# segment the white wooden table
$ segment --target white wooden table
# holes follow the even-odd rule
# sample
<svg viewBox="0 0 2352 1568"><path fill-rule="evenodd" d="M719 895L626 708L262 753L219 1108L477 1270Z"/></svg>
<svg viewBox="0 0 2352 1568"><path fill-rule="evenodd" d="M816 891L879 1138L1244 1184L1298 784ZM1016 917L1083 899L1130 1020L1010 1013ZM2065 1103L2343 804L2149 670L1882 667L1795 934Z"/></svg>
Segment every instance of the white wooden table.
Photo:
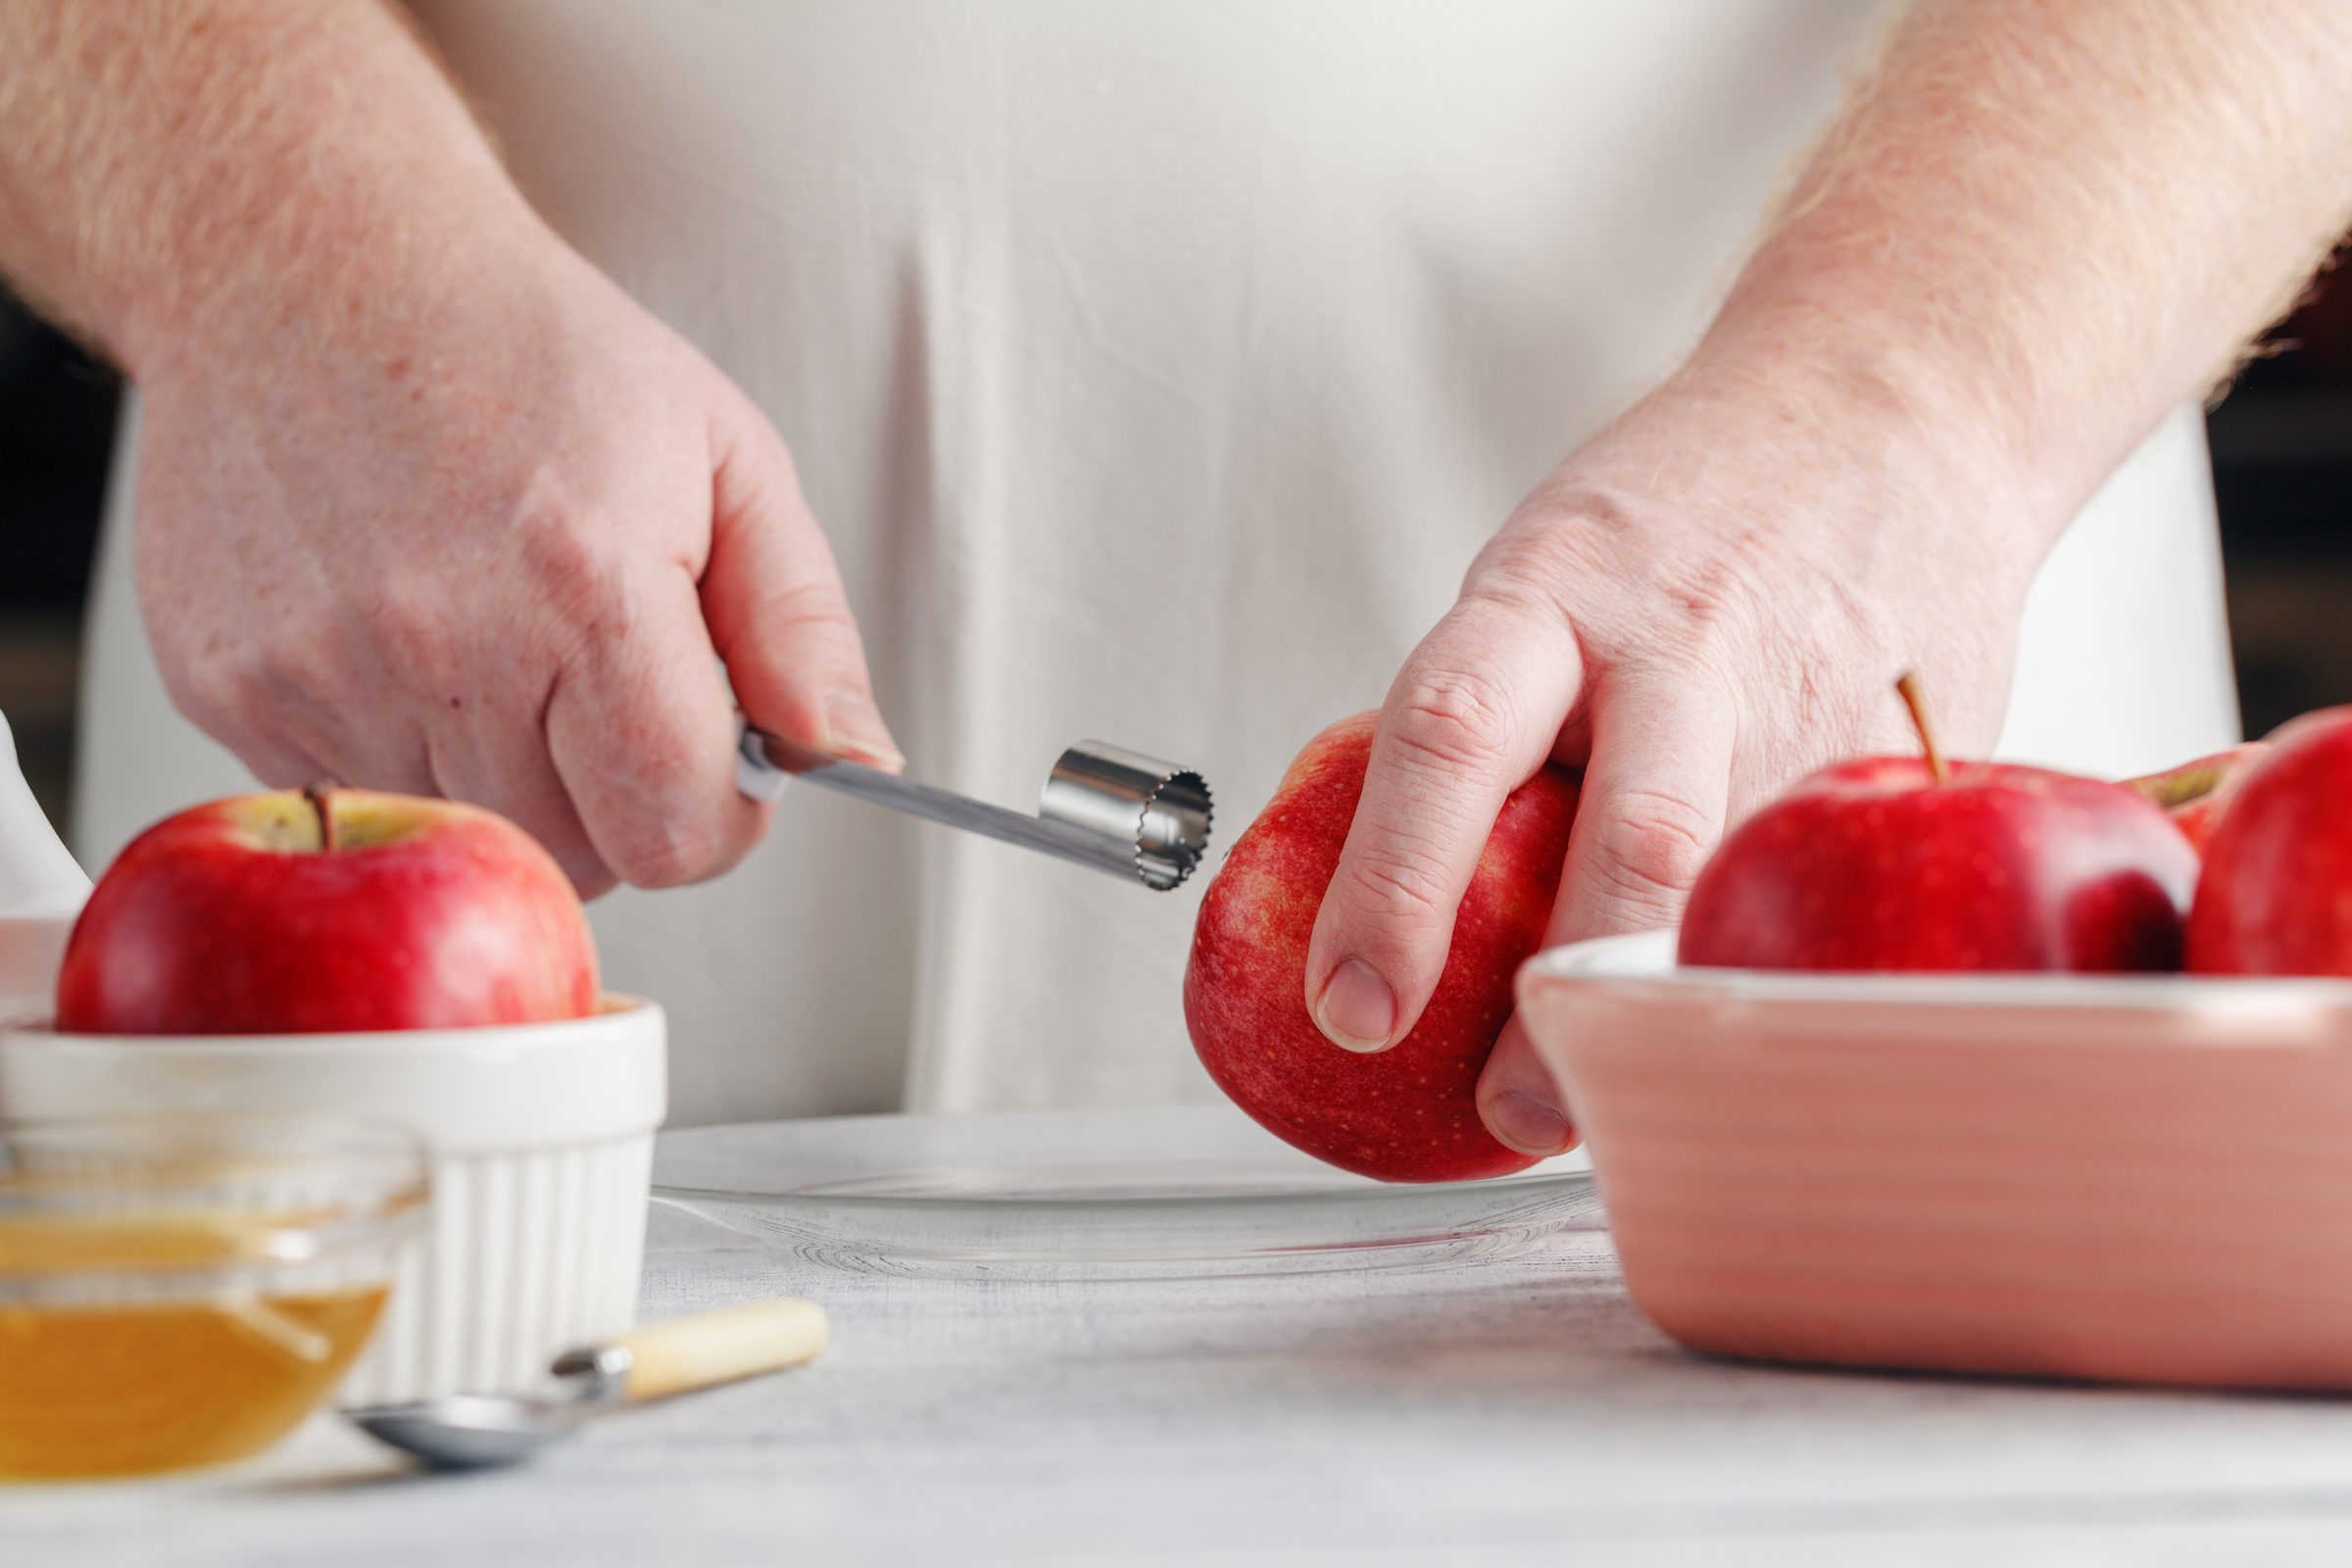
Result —
<svg viewBox="0 0 2352 1568"><path fill-rule="evenodd" d="M606 1568L750 1563L1117 1563L1544 1564L2341 1563L2352 1559L2352 1401L2085 1390L1772 1370L1701 1360L1677 1351L1634 1313L1601 1233L1572 1233L1517 1257L1427 1272L1151 1285L948 1284L834 1272L680 1218L656 1215L645 1287L649 1316L776 1293L814 1296L833 1308L837 1342L813 1368L614 1418L525 1471L443 1480L396 1474L359 1439L323 1421L267 1461L230 1473L134 1486L0 1490L0 1568L424 1568L452 1563Z"/></svg>

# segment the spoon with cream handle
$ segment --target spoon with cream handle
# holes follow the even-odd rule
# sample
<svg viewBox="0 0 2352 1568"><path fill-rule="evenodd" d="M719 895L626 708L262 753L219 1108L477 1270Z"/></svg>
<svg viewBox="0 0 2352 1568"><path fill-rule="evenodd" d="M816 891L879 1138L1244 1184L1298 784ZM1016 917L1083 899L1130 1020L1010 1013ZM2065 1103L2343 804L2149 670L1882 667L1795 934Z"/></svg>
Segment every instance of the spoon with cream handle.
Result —
<svg viewBox="0 0 2352 1568"><path fill-rule="evenodd" d="M410 1453L434 1470L463 1470L505 1465L524 1459L548 1444L572 1435L585 1419L622 1407L804 1364L824 1348L828 1330L824 1310L811 1301L781 1298L724 1308L647 1326L606 1342L566 1351L553 1362L547 1382L535 1390L503 1394L459 1394L410 1402L349 1408L343 1414L374 1439Z"/></svg>

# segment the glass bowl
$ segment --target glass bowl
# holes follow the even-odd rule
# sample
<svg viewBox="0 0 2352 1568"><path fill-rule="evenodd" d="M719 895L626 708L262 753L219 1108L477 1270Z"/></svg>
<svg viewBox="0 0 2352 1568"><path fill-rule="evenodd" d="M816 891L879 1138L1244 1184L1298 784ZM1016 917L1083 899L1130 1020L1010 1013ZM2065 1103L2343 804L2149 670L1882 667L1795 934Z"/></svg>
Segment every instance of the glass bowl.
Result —
<svg viewBox="0 0 2352 1568"><path fill-rule="evenodd" d="M412 1130L429 1150L434 1202L424 1238L407 1258L375 1337L338 1391L346 1403L379 1403L519 1387L542 1375L556 1353L629 1330L637 1305L653 1138L666 1111L666 1018L658 1004L609 995L595 1016L514 1024L310 1034L122 1036L60 1033L40 1019L0 1023L0 1114L40 1119L151 1115L359 1116Z"/></svg>
<svg viewBox="0 0 2352 1568"><path fill-rule="evenodd" d="M222 1116L0 1122L0 1479L36 1480L124 1476L237 1460L270 1446L323 1402L372 1334L403 1249L420 1231L428 1199L425 1152L410 1134L361 1121L325 1116Z"/></svg>
<svg viewBox="0 0 2352 1568"><path fill-rule="evenodd" d="M1509 1252L1563 1229L1600 1226L1590 1168L1580 1152L1492 1181L1389 1185L1328 1166L1273 1137L1230 1104L1155 1108L859 1116L692 1129L663 1136L655 1166L655 1200L829 1266L860 1272L954 1278L1163 1279L1308 1273L1418 1266Z"/></svg>

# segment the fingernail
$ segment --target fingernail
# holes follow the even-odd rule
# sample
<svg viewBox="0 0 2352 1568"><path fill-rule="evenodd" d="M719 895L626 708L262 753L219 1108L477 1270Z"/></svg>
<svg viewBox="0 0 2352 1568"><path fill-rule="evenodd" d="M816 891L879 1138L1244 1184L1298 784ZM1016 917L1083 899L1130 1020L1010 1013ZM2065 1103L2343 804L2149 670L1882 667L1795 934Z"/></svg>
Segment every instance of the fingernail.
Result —
<svg viewBox="0 0 2352 1568"><path fill-rule="evenodd" d="M1317 1008L1317 1025L1334 1044L1364 1054L1386 1049L1396 1019L1396 1005L1394 993L1383 977L1364 960L1350 957L1337 967L1324 988Z"/></svg>
<svg viewBox="0 0 2352 1568"><path fill-rule="evenodd" d="M823 702L826 731L825 750L831 754L895 769L904 765L905 759L892 742L880 714L871 700L862 693L845 690L829 693Z"/></svg>
<svg viewBox="0 0 2352 1568"><path fill-rule="evenodd" d="M1548 1157L1566 1151L1572 1136L1571 1125L1562 1112L1523 1091L1507 1091L1497 1096L1487 1108L1488 1127L1498 1139L1518 1152L1537 1157Z"/></svg>

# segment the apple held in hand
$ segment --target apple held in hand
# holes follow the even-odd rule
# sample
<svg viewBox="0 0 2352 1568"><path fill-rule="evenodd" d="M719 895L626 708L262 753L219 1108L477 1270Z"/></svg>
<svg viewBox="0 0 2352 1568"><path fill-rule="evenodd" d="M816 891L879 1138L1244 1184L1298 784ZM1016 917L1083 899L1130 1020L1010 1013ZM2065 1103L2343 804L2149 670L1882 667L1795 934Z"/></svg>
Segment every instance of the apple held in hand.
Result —
<svg viewBox="0 0 2352 1568"><path fill-rule="evenodd" d="M1364 714L1339 723L1312 740L1289 770L1268 807L1237 842L1205 893L1184 985L1185 1015L1200 1061L1240 1108L1289 1143L1335 1165L1387 1181L1451 1181L1508 1174L1534 1162L1492 1137L1479 1117L1473 1095L1482 1069L1511 1009L1514 971L1540 945L1557 889L1579 790L1572 774L1550 766L1508 796L1457 917L1446 962L1429 1005L1404 1039L1383 1054L1358 1055L1332 1043L1316 1028L1304 997L1306 954L1321 900L1335 872L1366 774L1376 715Z"/></svg>
<svg viewBox="0 0 2352 1568"><path fill-rule="evenodd" d="M2176 825L2201 855L2205 851L2222 812L2233 794L2235 785L2269 750L2268 743L2252 741L2161 773L2142 775L2123 783L2166 810Z"/></svg>
<svg viewBox="0 0 2352 1568"><path fill-rule="evenodd" d="M2132 971L2176 969L2180 961L2183 916L2198 871L2196 853L2156 805L2120 785L2036 768L1984 762L1943 764L1918 707L1916 686L1906 677L1903 691L1920 722L1925 758L1863 758L1817 772L1734 831L1703 869L1687 907L1678 954L1684 964L1834 971Z"/></svg>
<svg viewBox="0 0 2352 1568"><path fill-rule="evenodd" d="M396 795L322 789L235 797L193 808L151 827L126 847L96 886L72 933L59 977L57 1026L64 1032L148 1035L337 1032L490 1025L586 1016L600 998L595 951L584 912L568 879L535 841L506 819L471 806Z"/></svg>
<svg viewBox="0 0 2352 1568"><path fill-rule="evenodd" d="M2229 975L2352 975L2352 707L2305 714L2272 735L2265 755L2232 783L2227 808L2206 849L2204 869L2188 928L2187 966L2194 972Z"/></svg>

